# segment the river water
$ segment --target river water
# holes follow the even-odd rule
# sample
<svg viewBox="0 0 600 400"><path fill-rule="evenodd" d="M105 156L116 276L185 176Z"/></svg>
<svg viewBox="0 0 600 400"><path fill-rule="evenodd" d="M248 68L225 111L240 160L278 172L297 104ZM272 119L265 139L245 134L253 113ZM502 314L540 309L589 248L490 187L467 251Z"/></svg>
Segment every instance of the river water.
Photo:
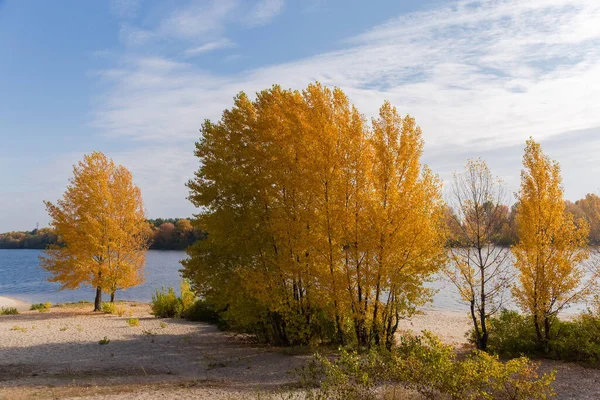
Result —
<svg viewBox="0 0 600 400"><path fill-rule="evenodd" d="M49 301L53 303L75 302L82 300L93 301L95 293L94 288L86 287L76 290L66 290L60 291L60 284L47 281L48 273L40 267L39 257L42 250L0 250L0 296L10 297L31 303L37 303ZM132 300L146 302L150 301L157 288L173 286L178 294L181 275L179 271L182 267L180 261L187 257L185 251L169 251L149 250L146 257L145 274L145 280L143 284L125 291L121 290L117 292L117 300ZM468 306L460 300L456 288L448 280L441 276L425 285L436 290L432 306L437 309L468 312ZM565 311L571 313L585 310L586 304L577 304Z"/></svg>
<svg viewBox="0 0 600 400"><path fill-rule="evenodd" d="M10 297L31 303L36 303L49 301L53 303L73 302L81 300L93 301L96 291L90 287L86 287L76 290L66 290L60 291L60 284L47 281L48 273L40 267L39 256L42 251L21 249L15 250L0 250L0 296ZM121 290L117 291L117 300L151 301L152 296L157 288L173 286L178 289L181 278L179 271L182 267L179 262L186 257L186 253L182 251L167 251L149 250L146 255L145 280L143 284L125 291Z"/></svg>

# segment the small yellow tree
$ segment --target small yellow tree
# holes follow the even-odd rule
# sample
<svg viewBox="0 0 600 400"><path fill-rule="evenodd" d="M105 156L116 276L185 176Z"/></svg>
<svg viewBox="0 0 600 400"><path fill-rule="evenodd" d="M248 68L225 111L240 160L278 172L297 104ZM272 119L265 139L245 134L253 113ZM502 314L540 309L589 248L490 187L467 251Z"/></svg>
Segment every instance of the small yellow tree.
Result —
<svg viewBox="0 0 600 400"><path fill-rule="evenodd" d="M519 205L517 215L517 226L519 243L511 248L515 259L515 265L518 271L518 282L513 291L516 300L522 309L532 315L538 340L542 345L546 345L551 338L552 333L551 329L558 313L568 304L580 299L587 294L587 290L581 287L585 269L581 263L589 256L587 245L588 226L583 220L576 224L572 215L566 212L559 164L551 160L542 151L540 145L533 140L528 139L523 160L524 169L521 174L521 187L518 195Z"/></svg>
<svg viewBox="0 0 600 400"><path fill-rule="evenodd" d="M45 202L51 221L51 225L64 244L64 247L53 246L41 256L42 267L51 273L50 281L60 282L63 289L75 289L83 285L90 285L96 288L95 311L101 311L102 290L109 292L114 296L115 290L132 287L143 281L142 272L148 245L145 213L139 188L133 184L131 174L125 167L116 165L102 153L94 152L76 165L73 170L73 176L62 198L55 204Z"/></svg>

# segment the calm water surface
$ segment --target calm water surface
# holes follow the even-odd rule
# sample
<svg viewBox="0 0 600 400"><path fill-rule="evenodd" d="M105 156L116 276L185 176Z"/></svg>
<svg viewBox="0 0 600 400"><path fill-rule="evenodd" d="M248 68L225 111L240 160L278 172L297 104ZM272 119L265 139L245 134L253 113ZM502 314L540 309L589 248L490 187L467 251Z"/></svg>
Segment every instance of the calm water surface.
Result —
<svg viewBox="0 0 600 400"><path fill-rule="evenodd" d="M95 288L87 287L76 290L68 290L60 291L60 284L47 281L48 274L40 267L39 258L41 250L0 250L0 296L10 297L32 303L38 303L48 301L55 303L72 302L82 300L94 300ZM165 251L151 250L147 253L145 269L145 284L124 291L120 289L117 293L117 300L151 301L152 296L157 288L173 286L178 293L181 276L179 271L182 267L180 261L188 256L184 251ZM433 282L427 283L426 286L437 290L432 306L439 309L468 312L468 306L460 301L458 293L452 283L441 277ZM585 310L586 304L577 304L564 311L572 313ZM515 308L509 304L509 308Z"/></svg>
<svg viewBox="0 0 600 400"><path fill-rule="evenodd" d="M68 290L60 291L60 284L47 281L48 273L40 267L39 258L41 250L0 250L0 296L10 297L32 303L36 303L48 301L55 303L72 302L82 300L94 301L95 291L92 287L86 287L76 290ZM182 268L180 261L186 257L186 253L182 251L165 251L151 250L147 252L145 271L145 284L124 291L119 289L116 296L117 300L151 301L156 288L172 286L178 288L181 280L181 276L178 270Z"/></svg>

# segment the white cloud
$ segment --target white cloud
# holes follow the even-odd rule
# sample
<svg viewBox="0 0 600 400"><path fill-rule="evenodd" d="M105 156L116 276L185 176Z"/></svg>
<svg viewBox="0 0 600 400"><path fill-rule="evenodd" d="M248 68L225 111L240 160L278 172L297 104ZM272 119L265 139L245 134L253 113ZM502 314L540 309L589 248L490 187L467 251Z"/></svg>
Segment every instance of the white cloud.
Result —
<svg viewBox="0 0 600 400"><path fill-rule="evenodd" d="M266 24L270 22L271 20L282 12L284 5L284 0L260 0L253 8L250 12L246 20L246 24L249 26L261 26Z"/></svg>
<svg viewBox="0 0 600 400"><path fill-rule="evenodd" d="M520 152L525 139L532 136L544 142L571 136L573 131L587 129L600 133L600 56L597 50L600 43L600 3L578 0L565 1L551 0L458 2L429 11L410 14L389 21L361 35L348 39L341 50L231 75L211 73L185 62L158 57L150 58L130 56L114 72L103 75L110 87L98 100L93 123L107 135L172 148L173 153L187 149L191 152L204 118L218 119L223 109L231 106L233 96L242 89L250 94L275 84L300 89L313 80L341 87L365 115L374 116L384 99L390 99L401 112L413 114L423 129L426 142L425 160L444 177L464 163L466 158L481 154L492 155L506 148L510 155L497 160L494 165L511 186L518 182ZM600 171L596 164L586 162L579 172L581 183L568 183L568 193L574 198L596 188L583 189ZM560 160L563 156L569 168L578 168L563 146L554 146L550 155ZM189 165L176 164L167 176L190 175ZM180 29L176 33L182 38L202 36L202 32L194 28ZM175 197L163 192L152 193L151 202L175 201ZM595 142L593 146L576 147L579 153L600 146ZM595 160L595 154L581 155L584 160ZM158 163L155 174L158 178L163 174ZM576 175L571 169L564 176Z"/></svg>
<svg viewBox="0 0 600 400"><path fill-rule="evenodd" d="M185 54L189 56L193 56L202 54L216 50L220 49L231 48L236 47L235 43L230 40L226 38L223 38L218 40L206 43L200 46L194 47L186 50Z"/></svg>
<svg viewBox="0 0 600 400"><path fill-rule="evenodd" d="M188 7L175 10L164 20L160 24L158 31L160 35L181 39L187 39L202 40L214 38L222 34L229 19L232 18L231 14L238 5L238 0L212 0L203 2L193 1Z"/></svg>
<svg viewBox="0 0 600 400"><path fill-rule="evenodd" d="M114 82L114 91L106 96L107 103L119 106L104 108L100 124L110 117L111 123L107 130L113 133L118 129L135 138L165 138L195 136L198 125L197 113L202 111L202 117L217 118L220 110L230 105L230 98L240 90L251 92L279 83L286 87L303 88L309 81L316 80L345 89L366 114L374 115L384 98L391 99L402 111L416 115L429 140L442 146L448 143L468 145L473 139L486 139L476 144L489 147L523 140L530 135L545 137L570 130L600 126L600 113L596 102L588 101L600 96L600 55L589 47L600 39L600 34L595 27L600 14L599 6L583 2L573 2L569 6L552 1L543 2L538 0L525 4L517 1L486 2L475 8L461 3L457 6L401 17L354 39L346 49L284 64L270 66L232 76L214 75L179 62L179 72L150 70L132 64L128 75ZM147 124L127 118L149 113L161 119ZM158 112L144 113L158 107ZM185 115L194 116L186 121Z"/></svg>

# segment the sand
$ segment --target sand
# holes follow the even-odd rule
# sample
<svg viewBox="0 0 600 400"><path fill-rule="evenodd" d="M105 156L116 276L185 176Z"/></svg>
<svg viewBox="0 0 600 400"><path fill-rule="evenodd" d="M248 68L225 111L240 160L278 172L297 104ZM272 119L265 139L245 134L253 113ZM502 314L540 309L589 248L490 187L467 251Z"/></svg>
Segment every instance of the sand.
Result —
<svg viewBox="0 0 600 400"><path fill-rule="evenodd" d="M7 297L4 297L0 296L0 308L16 308L19 312L29 310L31 304L18 300Z"/></svg>
<svg viewBox="0 0 600 400"><path fill-rule="evenodd" d="M257 398L257 394L288 387L297 381L293 370L310 360L310 353L259 345L246 336L221 332L211 325L171 319L157 319L151 316L149 306L145 304L128 303L122 316L93 313L91 304L52 308L49 312L25 311L18 315L0 316L0 399L58 398L105 399L212 399ZM416 332L426 329L438 334L445 342L466 347L465 332L470 328L467 313L434 310L430 309L400 324L400 329ZM565 363L544 362L543 369L558 369L556 386L560 399L596 399L600 389L600 371ZM140 326L129 326L129 318L137 318ZM111 342L103 345L98 343L105 338Z"/></svg>

